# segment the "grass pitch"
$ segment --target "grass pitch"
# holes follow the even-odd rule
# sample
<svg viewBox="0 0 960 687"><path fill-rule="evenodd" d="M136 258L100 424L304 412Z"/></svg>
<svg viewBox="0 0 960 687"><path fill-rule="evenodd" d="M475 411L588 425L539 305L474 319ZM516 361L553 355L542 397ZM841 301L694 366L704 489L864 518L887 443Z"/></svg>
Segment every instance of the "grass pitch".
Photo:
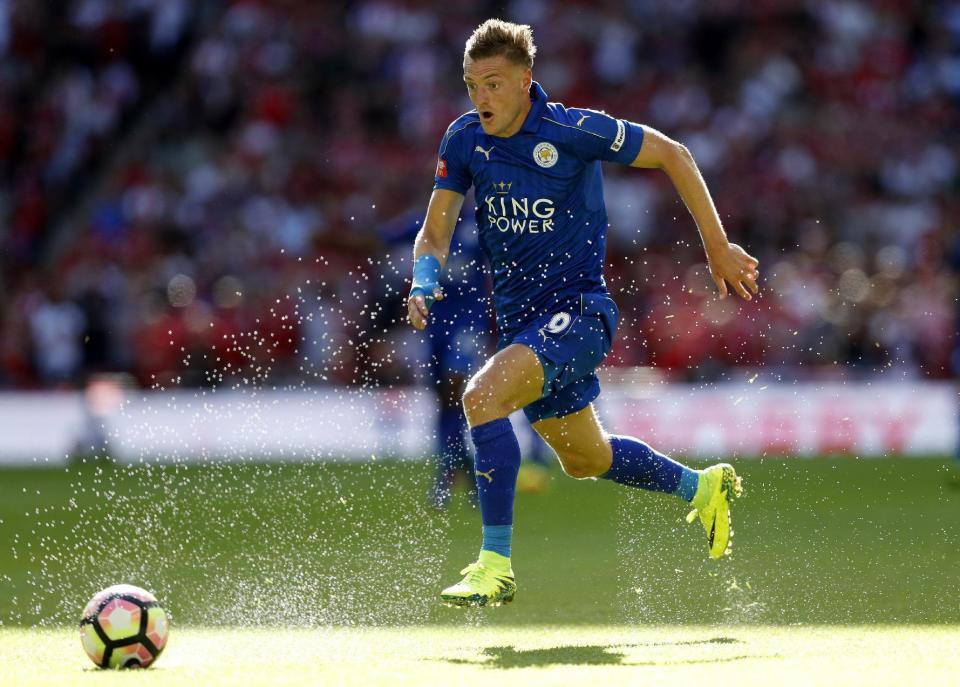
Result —
<svg viewBox="0 0 960 687"><path fill-rule="evenodd" d="M718 627L531 626L520 628L462 627L290 629L213 629L173 628L168 648L152 668L137 673L97 670L82 653L74 630L0 629L0 684L22 687L131 684L146 686L324 685L401 687L431 685L573 685L732 684L742 687L753 685L899 685L903 687L952 684L960 670L960 630L957 626L865 627Z"/></svg>
<svg viewBox="0 0 960 687"><path fill-rule="evenodd" d="M555 471L546 493L517 498L514 563L520 590L510 606L482 611L443 608L436 595L477 552L480 513L462 496L444 513L426 506L429 466L409 463L77 466L66 469L0 470L0 686L137 684L149 685L477 685L664 684L924 685L952 683L960 672L959 533L956 515L960 500L956 468L945 460L860 460L848 459L738 461L747 493L735 503L733 554L722 561L708 561L703 529L682 522L687 509L675 499L598 481L576 482ZM98 671L82 652L76 627L81 610L94 591L123 581L153 590L172 617L171 641L154 668L135 674Z"/></svg>
<svg viewBox="0 0 960 687"><path fill-rule="evenodd" d="M437 605L438 590L457 579L458 570L477 556L480 512L459 494L448 512L435 512L425 504L431 471L426 464L375 462L364 464L276 464L141 466L85 465L66 469L0 470L0 625L75 624L84 605L100 588L125 581L154 591L177 625L308 626L463 625L463 614ZM574 625L877 624L960 624L960 540L958 471L948 460L920 459L861 460L847 459L734 461L744 479L745 495L734 504L733 554L720 561L708 561L703 528L683 522L687 507L675 498L599 481L575 481L555 470L546 493L519 495L515 520L514 564L518 585L517 601L483 617L484 624L517 626Z"/></svg>

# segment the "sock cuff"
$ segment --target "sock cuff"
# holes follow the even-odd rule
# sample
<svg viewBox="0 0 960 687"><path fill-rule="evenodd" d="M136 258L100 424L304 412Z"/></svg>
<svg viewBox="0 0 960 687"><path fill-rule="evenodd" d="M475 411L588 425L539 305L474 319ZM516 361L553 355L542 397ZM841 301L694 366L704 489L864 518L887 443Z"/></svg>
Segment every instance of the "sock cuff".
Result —
<svg viewBox="0 0 960 687"><path fill-rule="evenodd" d="M698 471L684 467L677 490L673 493L688 502L692 502L698 489L700 475Z"/></svg>
<svg viewBox="0 0 960 687"><path fill-rule="evenodd" d="M505 434L513 432L512 424L508 418L500 418L471 428L471 436L475 444L478 445L491 441Z"/></svg>
<svg viewBox="0 0 960 687"><path fill-rule="evenodd" d="M622 453L623 449L622 446L623 438L615 435L610 435L609 439L612 455L611 466L608 471L598 477L601 479L615 480L619 475L619 469L623 458Z"/></svg>
<svg viewBox="0 0 960 687"><path fill-rule="evenodd" d="M631 441L631 437L628 437L616 435L608 435L611 448L614 454L622 453L627 445Z"/></svg>

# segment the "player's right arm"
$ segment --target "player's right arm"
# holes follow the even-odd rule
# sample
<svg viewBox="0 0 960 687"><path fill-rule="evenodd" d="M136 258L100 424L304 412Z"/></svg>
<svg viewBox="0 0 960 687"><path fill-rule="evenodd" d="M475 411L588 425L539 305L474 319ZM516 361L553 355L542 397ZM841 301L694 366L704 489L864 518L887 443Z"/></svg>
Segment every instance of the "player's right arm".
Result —
<svg viewBox="0 0 960 687"><path fill-rule="evenodd" d="M439 274L447 259L452 239L464 200L464 195L455 191L442 188L434 188L423 225L417 235L414 246L414 267L413 284L408 300L408 319L417 330L425 329L428 319L429 307L434 300L441 300L443 296L439 286Z"/></svg>

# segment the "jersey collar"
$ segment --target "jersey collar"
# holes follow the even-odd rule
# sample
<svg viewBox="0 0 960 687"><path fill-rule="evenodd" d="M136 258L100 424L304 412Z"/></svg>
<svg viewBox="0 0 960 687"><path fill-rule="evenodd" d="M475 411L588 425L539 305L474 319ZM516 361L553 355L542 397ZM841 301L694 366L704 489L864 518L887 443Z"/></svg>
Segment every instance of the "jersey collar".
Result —
<svg viewBox="0 0 960 687"><path fill-rule="evenodd" d="M540 119L547 105L547 95L538 82L533 81L530 88L530 95L532 106L519 132L531 133L535 133L539 127Z"/></svg>

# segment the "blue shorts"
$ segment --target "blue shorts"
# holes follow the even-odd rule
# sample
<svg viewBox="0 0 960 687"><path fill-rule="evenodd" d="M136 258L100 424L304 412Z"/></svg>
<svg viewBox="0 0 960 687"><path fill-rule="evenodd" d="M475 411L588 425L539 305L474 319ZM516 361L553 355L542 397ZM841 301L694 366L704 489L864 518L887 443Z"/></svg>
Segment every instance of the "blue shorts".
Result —
<svg viewBox="0 0 960 687"><path fill-rule="evenodd" d="M600 394L600 385L595 370L602 362L611 349L619 317L617 306L609 296L602 294L583 294L573 299L567 306L541 316L516 333L500 339L498 351L511 344L522 344L530 348L537 354L544 371L544 384L541 398L523 408L524 412L530 423L553 417L561 417L585 408Z"/></svg>

